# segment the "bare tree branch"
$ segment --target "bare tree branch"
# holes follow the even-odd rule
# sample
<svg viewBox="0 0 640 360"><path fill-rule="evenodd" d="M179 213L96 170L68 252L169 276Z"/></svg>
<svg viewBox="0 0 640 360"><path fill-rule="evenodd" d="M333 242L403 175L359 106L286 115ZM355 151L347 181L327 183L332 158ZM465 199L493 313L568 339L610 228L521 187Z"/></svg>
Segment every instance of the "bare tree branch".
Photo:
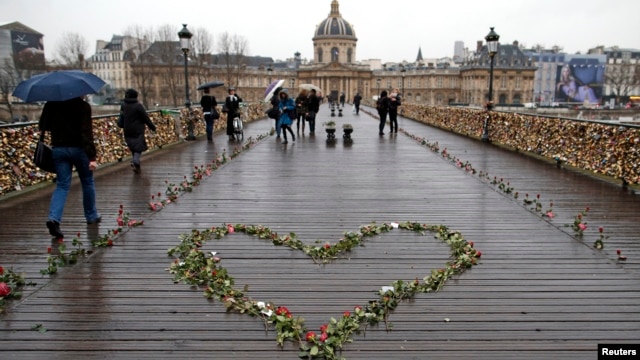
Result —
<svg viewBox="0 0 640 360"><path fill-rule="evenodd" d="M629 95L633 89L640 85L639 65L629 63L628 61L623 63L613 64L607 64L605 75L605 83L611 90L612 94L618 98L621 97L625 97Z"/></svg>
<svg viewBox="0 0 640 360"><path fill-rule="evenodd" d="M134 38L135 44L125 56L130 58L133 78L136 87L141 96L143 105L148 109L148 98L150 94L153 98L157 94L151 94L152 88L153 76L153 56L145 53L149 48L153 40L154 31L149 28L144 28L138 25L130 26L125 32L125 35Z"/></svg>
<svg viewBox="0 0 640 360"><path fill-rule="evenodd" d="M195 64L195 69L194 70L198 84L214 80L215 74L212 70L212 51L214 42L213 37L205 27L199 27L195 29L193 38L191 39L191 43L194 54L193 54L192 58Z"/></svg>
<svg viewBox="0 0 640 360"><path fill-rule="evenodd" d="M10 113L10 118L14 118L13 109L10 99L14 90L17 85L19 81L19 77L17 72L14 66L12 59L8 58L4 58L2 62L0 69L0 92L2 95L2 102L7 104L9 115Z"/></svg>
<svg viewBox="0 0 640 360"><path fill-rule="evenodd" d="M218 47L225 69L225 83L229 86L237 86L239 82L239 76L244 64L245 56L248 49L248 44L246 38L235 34L233 36L226 32L225 32L219 35Z"/></svg>
<svg viewBox="0 0 640 360"><path fill-rule="evenodd" d="M85 55L87 54L89 47L88 41L80 34L71 32L68 32L63 34L61 38L56 45L56 57L60 63L68 66L74 69L78 69L83 70L85 67Z"/></svg>

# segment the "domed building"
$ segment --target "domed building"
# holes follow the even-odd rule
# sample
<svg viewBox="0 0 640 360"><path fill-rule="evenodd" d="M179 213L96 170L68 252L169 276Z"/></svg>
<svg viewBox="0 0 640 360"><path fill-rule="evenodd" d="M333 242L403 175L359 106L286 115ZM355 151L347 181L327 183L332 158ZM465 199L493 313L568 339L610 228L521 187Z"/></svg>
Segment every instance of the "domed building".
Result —
<svg viewBox="0 0 640 360"><path fill-rule="evenodd" d="M344 92L349 102L356 93L360 93L365 100L374 98L383 90L399 88L406 102L442 106L456 103L483 104L487 99L488 76L486 56L481 56L487 49L480 41L473 55L474 61L465 63L461 66L445 61L441 63L424 63L420 47L415 62L403 62L388 68L372 70L369 65L363 65L357 61L357 44L358 40L354 26L341 16L338 0L332 0L329 15L316 26L312 39L314 54L312 62L298 67L295 77L298 83L313 83L323 90L323 95L336 98ZM525 59L517 45L502 44L500 52L496 56L494 79L496 86L495 94L500 103L509 103L520 104L532 100L535 66Z"/></svg>
<svg viewBox="0 0 640 360"><path fill-rule="evenodd" d="M317 25L313 35L314 58L309 64L303 65L298 69L297 78L298 83L311 83L320 87L323 91L323 95L337 98L343 92L349 100L358 92L364 95L369 88L369 83L373 73L369 66L357 64L356 56L357 38L353 26L340 15L338 0L332 0L330 13L327 18L322 21Z"/></svg>
<svg viewBox="0 0 640 360"><path fill-rule="evenodd" d="M351 63L355 63L357 37L351 24L342 18L339 9L339 5L337 0L333 0L331 4L331 11L328 17L319 24L316 28L313 39L314 53L314 62L318 64L332 62Z"/></svg>

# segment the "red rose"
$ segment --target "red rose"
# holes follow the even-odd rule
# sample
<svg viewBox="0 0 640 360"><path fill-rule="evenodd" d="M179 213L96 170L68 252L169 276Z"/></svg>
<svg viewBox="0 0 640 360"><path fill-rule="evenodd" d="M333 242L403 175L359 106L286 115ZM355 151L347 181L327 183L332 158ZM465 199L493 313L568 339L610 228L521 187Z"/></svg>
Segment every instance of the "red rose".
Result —
<svg viewBox="0 0 640 360"><path fill-rule="evenodd" d="M328 336L329 335L325 332L323 332L320 337L320 341L323 342L325 342L327 340Z"/></svg>
<svg viewBox="0 0 640 360"><path fill-rule="evenodd" d="M113 246L113 242L110 238L107 242L107 246Z"/></svg>
<svg viewBox="0 0 640 360"><path fill-rule="evenodd" d="M4 274L4 269L1 265L0 268L0 275Z"/></svg>
<svg viewBox="0 0 640 360"><path fill-rule="evenodd" d="M328 326L329 325L325 324L321 326L320 325L320 330L323 334L324 333L327 331L328 327Z"/></svg>
<svg viewBox="0 0 640 360"><path fill-rule="evenodd" d="M1 282L3 283L0 283L0 298L7 296L11 293L11 289L5 282Z"/></svg>
<svg viewBox="0 0 640 360"><path fill-rule="evenodd" d="M306 335L306 341L311 342L315 339L316 335L313 331L308 331Z"/></svg>
<svg viewBox="0 0 640 360"><path fill-rule="evenodd" d="M344 317L349 317L350 316L350 312L349 311L345 311L343 314Z"/></svg>

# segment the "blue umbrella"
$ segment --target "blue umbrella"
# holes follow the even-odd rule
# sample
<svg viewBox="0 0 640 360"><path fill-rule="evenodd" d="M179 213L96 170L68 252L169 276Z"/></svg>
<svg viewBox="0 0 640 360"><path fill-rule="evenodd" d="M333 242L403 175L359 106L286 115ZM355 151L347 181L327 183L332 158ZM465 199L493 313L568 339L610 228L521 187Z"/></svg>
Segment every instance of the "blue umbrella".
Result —
<svg viewBox="0 0 640 360"><path fill-rule="evenodd" d="M12 95L19 98L26 102L45 101L63 101L93 93L97 93L105 84L103 80L93 74L77 70L66 70L62 71L57 71L36 75L19 83Z"/></svg>

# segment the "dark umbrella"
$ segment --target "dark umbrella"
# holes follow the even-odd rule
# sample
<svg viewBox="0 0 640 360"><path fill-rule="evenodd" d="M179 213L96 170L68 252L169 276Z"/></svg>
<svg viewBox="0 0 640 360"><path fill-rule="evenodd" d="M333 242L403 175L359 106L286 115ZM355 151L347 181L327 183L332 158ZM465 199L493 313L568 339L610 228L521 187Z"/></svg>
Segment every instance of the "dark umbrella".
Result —
<svg viewBox="0 0 640 360"><path fill-rule="evenodd" d="M206 88L214 88L225 85L224 84L224 82L218 81L211 81L213 82L204 83L198 86L197 89L198 90L202 90Z"/></svg>
<svg viewBox="0 0 640 360"><path fill-rule="evenodd" d="M12 95L22 99L26 102L45 101L63 101L89 94L97 93L106 83L94 74L76 70L65 70L63 71L57 71L36 75L19 83Z"/></svg>
<svg viewBox="0 0 640 360"><path fill-rule="evenodd" d="M264 102L268 102L273 94L277 88L281 87L284 83L284 80L280 79L276 80L275 80L269 84L265 90L264 96L265 96Z"/></svg>

